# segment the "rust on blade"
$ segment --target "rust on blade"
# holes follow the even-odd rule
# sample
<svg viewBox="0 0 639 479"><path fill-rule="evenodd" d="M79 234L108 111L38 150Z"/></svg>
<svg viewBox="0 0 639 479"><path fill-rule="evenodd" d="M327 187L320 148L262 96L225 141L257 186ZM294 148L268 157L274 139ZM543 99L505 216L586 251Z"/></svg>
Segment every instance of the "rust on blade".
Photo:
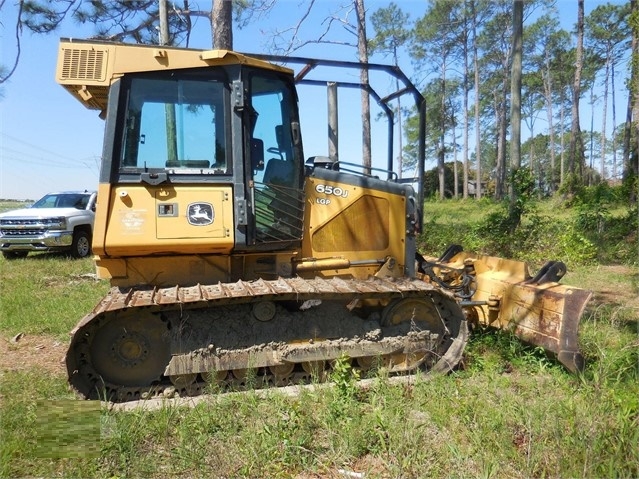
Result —
<svg viewBox="0 0 639 479"><path fill-rule="evenodd" d="M534 286L526 284L514 284L504 289L501 295L501 305L498 318L492 325L511 330L520 338L526 342L543 348L557 355L560 362L573 372L584 370L584 360L579 348L578 333L580 319L591 296L591 292L556 284L549 287Z"/></svg>

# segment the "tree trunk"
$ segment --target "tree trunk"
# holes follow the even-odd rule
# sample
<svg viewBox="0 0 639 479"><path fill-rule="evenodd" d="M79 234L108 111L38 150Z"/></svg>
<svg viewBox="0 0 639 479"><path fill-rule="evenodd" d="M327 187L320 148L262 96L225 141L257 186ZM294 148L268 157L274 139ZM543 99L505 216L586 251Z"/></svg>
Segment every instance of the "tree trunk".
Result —
<svg viewBox="0 0 639 479"><path fill-rule="evenodd" d="M501 200L503 197L503 193L502 172L504 168L503 161L504 156L503 151L502 132L503 134L503 120L504 114L503 107L500 103L501 92L499 90L495 90L493 94L494 100L494 108L496 135L495 141L496 147L495 182L495 189L493 195L496 200Z"/></svg>
<svg viewBox="0 0 639 479"><path fill-rule="evenodd" d="M579 109L579 104L581 89L581 78L583 63L584 20L584 0L578 0L577 42L575 66L575 75L573 83L572 116L569 161L569 170L571 177L571 193L575 192L575 181L583 182L583 175L584 151L580 126Z"/></svg>
<svg viewBox="0 0 639 479"><path fill-rule="evenodd" d="M623 144L623 180L624 182L630 178L632 170L631 153L632 116L634 98L632 93L633 91L633 87L636 83L635 77L636 73L634 67L631 70L631 75L628 102L626 110L626 122L624 127ZM633 35L632 45L633 56L635 56L637 39Z"/></svg>
<svg viewBox="0 0 639 479"><path fill-rule="evenodd" d="M632 177L632 153L633 147L631 147L633 108L635 104L635 97L639 80L639 26L631 25L632 32L631 51L631 65L630 80L628 102L626 112L626 120L623 139L623 181L625 182ZM637 14L639 10L637 0L630 0L631 10L631 14ZM639 118L635 118L636 122Z"/></svg>
<svg viewBox="0 0 639 479"><path fill-rule="evenodd" d="M513 5L513 30L512 53L511 88L511 142L510 146L511 168L511 180L509 184L510 207L511 229L513 230L519 224L521 212L516 208L517 202L518 191L514 180L517 172L521 166L521 105L522 71L523 27L523 0L514 0Z"/></svg>
<svg viewBox="0 0 639 479"><path fill-rule="evenodd" d="M397 118L398 132L397 136L398 140L398 174L399 178L403 178L403 135L402 120L402 116L401 95L397 99ZM393 51L394 65L398 67L398 57L397 50L395 47ZM396 90L399 91L400 87L399 79L396 78L395 82L396 84Z"/></svg>
<svg viewBox="0 0 639 479"><path fill-rule="evenodd" d="M463 77L463 198L468 199L469 165L469 161L468 157L469 153L469 127L468 104L469 95L468 84L469 78L468 53L468 30L466 1L464 4L464 32L463 55L464 68Z"/></svg>
<svg viewBox="0 0 639 479"><path fill-rule="evenodd" d="M212 38L212 44L214 49L231 50L233 49L232 15L232 0L214 0L211 18L211 23L213 35Z"/></svg>
<svg viewBox="0 0 639 479"><path fill-rule="evenodd" d="M445 199L445 141L446 119L447 114L446 103L446 57L444 53L442 57L444 60L442 66L441 91L441 102L440 106L441 110L440 119L440 143L439 147L437 168L438 172L439 190L439 195L440 199Z"/></svg>
<svg viewBox="0 0 639 479"><path fill-rule="evenodd" d="M481 146L480 133L479 90L479 70L478 59L479 55L478 51L477 32L477 17L475 5L475 0L471 0L471 9L473 37L474 90L475 98L474 97L475 119L475 134L476 166L476 199L480 199L482 195L481 182Z"/></svg>
<svg viewBox="0 0 639 479"><path fill-rule="evenodd" d="M459 190L459 183L458 160L458 151L456 137L456 125L453 121L452 127L453 145L452 143L453 153L453 171L454 187L453 196L456 200L459 196L458 194Z"/></svg>
<svg viewBox="0 0 639 479"><path fill-rule="evenodd" d="M508 61L504 66L504 76L501 83L502 84L501 91L496 93L498 96L495 103L497 110L497 126L498 130L497 143L497 170L496 179L495 198L499 200L503 199L506 173L506 150L507 118L506 110L507 104L507 67Z"/></svg>
<svg viewBox="0 0 639 479"><path fill-rule="evenodd" d="M168 15L167 6L167 0L160 0L158 5L159 9L159 21L160 25L159 40L159 45L168 45L169 41Z"/></svg>
<svg viewBox="0 0 639 479"><path fill-rule="evenodd" d="M362 164L367 168L371 168L371 136L370 113L370 101L369 92L364 88L361 93L362 117ZM368 54L366 28L366 21L364 0L355 0L355 5L357 16L358 54L360 63L368 63ZM367 87L369 83L369 73L367 68L363 68L360 73L360 82ZM369 169L365 170L370 173Z"/></svg>
<svg viewBox="0 0 639 479"><path fill-rule="evenodd" d="M566 152L565 143L565 119L566 109L564 106L566 103L566 101L562 101L560 105L560 146L560 185L563 185L565 180L565 150ZM562 88L562 100L566 100L566 93L564 88Z"/></svg>
<svg viewBox="0 0 639 479"><path fill-rule="evenodd" d="M554 113L553 112L553 91L552 72L550 66L549 52L545 51L545 73L543 81L545 99L549 134L550 162L550 192L555 193L557 184L555 169L556 158L555 151Z"/></svg>
<svg viewBox="0 0 639 479"><path fill-rule="evenodd" d="M594 167L594 136L595 100L595 96L594 91L595 85L593 83L590 89L590 102L591 110L590 129L589 134L590 132L589 162L588 163L589 168L587 176L587 186L592 186L592 182L594 179L592 172L596 171Z"/></svg>
<svg viewBox="0 0 639 479"><path fill-rule="evenodd" d="M175 104L167 103L165 106L165 116L167 148L167 159L170 163L178 160L177 145L176 113ZM159 16L160 24L159 41L160 45L169 45L168 13L167 6L167 0L159 0Z"/></svg>
<svg viewBox="0 0 639 479"><path fill-rule="evenodd" d="M617 181L618 176L617 159L617 136L616 134L617 130L616 113L615 90L615 64L613 61L611 68L611 86L612 120L613 127L612 134L612 175L613 181Z"/></svg>
<svg viewBox="0 0 639 479"><path fill-rule="evenodd" d="M639 26L636 22L632 24L632 63L631 86L632 108L632 123L634 126L634 141L632 145L629 149L630 165L631 173L636 179L639 174ZM639 14L639 8L636 0L631 0L632 17ZM634 194L631 200L634 203L638 201L639 192L635 189ZM635 188L639 188L639 180L635 186Z"/></svg>
<svg viewBox="0 0 639 479"><path fill-rule="evenodd" d="M604 100L602 116L601 145L600 172L602 181L606 179L605 170L606 144L606 125L607 119L608 97L608 90L610 66L610 54L608 54L606 58L606 62L604 80Z"/></svg>

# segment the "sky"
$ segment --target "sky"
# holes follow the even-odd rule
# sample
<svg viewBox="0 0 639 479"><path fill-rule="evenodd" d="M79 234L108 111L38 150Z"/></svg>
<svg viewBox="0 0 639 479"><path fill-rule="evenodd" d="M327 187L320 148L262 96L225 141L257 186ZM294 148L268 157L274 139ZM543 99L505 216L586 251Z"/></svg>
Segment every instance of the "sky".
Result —
<svg viewBox="0 0 639 479"><path fill-rule="evenodd" d="M9 81L0 85L0 199L36 200L51 191L97 189L104 123L95 110L88 110L55 82L55 74L59 37L86 38L94 34L92 26L79 26L68 18L58 30L50 34L33 34L25 29L21 37L21 57L16 71ZM302 12L301 0L278 0L275 10L266 18L234 32L234 48L240 52L268 53L268 32L294 26ZM301 127L306 156L327 155L325 93L309 88L300 90ZM353 158L358 164L361 140L358 132L348 131L347 126L354 124L347 116L359 110L359 92L340 94L340 160ZM15 19L17 15L16 0L10 0L3 5L0 23L0 64L10 69L15 53ZM294 53L301 56L347 60L355 60L355 50L347 47L313 45ZM373 122L373 166L385 165L386 147L375 130L386 130L382 122ZM559 0L558 5L563 28L569 30L576 21L576 1ZM210 31L204 20L199 20L190 46L194 48L210 48ZM321 20L345 1L321 0L315 10L316 20L306 23L321 29ZM426 10L426 2L421 0L397 0L398 4L416 20ZM369 13L388 4L380 0L366 0ZM586 16L597 4L606 3L597 0L586 0ZM402 68L412 77L410 61L405 58ZM387 64L391 59L375 57L371 61ZM202 9L210 8L210 2L202 1L198 3ZM357 108L343 108L350 102L356 102ZM304 37L309 38L314 32L307 29ZM625 111L625 105L619 104L617 111ZM315 135L313 131L321 131L323 135Z"/></svg>

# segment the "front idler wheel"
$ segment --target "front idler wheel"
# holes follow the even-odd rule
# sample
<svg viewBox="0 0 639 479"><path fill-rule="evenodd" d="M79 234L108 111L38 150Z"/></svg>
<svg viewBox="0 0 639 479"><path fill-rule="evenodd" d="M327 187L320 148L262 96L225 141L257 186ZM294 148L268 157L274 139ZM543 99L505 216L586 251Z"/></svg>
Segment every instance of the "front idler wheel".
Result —
<svg viewBox="0 0 639 479"><path fill-rule="evenodd" d="M156 315L135 312L117 317L104 323L94 334L90 348L93 368L105 384L118 387L137 388L141 390L147 390L152 386L160 381L167 365L171 359L169 334L167 324Z"/></svg>

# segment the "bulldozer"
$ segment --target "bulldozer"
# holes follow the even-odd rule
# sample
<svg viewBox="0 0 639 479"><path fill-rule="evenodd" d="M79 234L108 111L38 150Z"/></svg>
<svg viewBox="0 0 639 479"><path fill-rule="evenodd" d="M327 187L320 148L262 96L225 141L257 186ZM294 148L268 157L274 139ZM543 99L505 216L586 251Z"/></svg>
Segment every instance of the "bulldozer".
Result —
<svg viewBox="0 0 639 479"><path fill-rule="evenodd" d="M110 280L111 290L74 328L65 361L70 385L82 398L122 402L170 394L197 395L215 388L277 387L325 379L338 360L347 361L364 376L383 370L390 375L447 373L459 365L472 328L482 325L509 329L524 341L545 348L572 372L584 368L578 342L579 322L591 293L558 283L566 270L562 262L550 262L533 278L524 262L469 254L455 245L439 257L420 256L415 243L423 224L426 100L397 66L342 61L69 39L60 39L56 81L87 108L98 110L105 128L92 249L98 278ZM388 118L387 166L379 168L341 160L332 142L327 156L304 157L298 97L300 85L326 88L329 139L337 136L336 89L364 89ZM415 183L404 182L393 169L393 101L399 97L411 99L420 121ZM370 85L352 81L362 68L390 77L398 88L383 96Z"/></svg>

